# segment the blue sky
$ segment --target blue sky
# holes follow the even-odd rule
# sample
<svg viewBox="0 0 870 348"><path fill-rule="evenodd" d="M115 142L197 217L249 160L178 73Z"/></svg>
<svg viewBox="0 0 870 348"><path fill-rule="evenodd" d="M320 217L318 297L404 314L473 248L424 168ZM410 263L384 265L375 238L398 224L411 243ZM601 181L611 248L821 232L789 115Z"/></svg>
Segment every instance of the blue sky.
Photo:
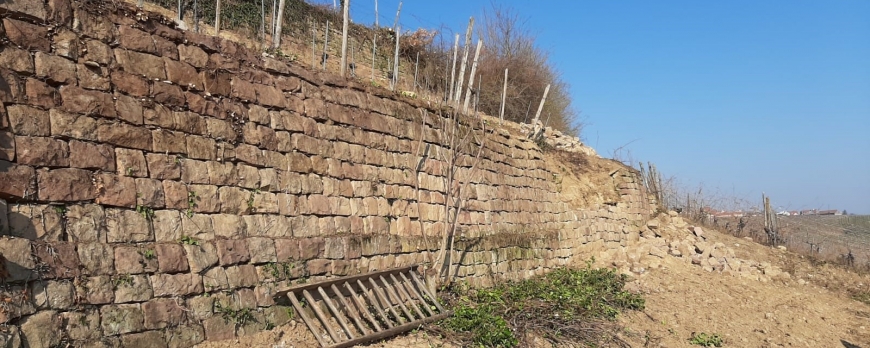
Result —
<svg viewBox="0 0 870 348"><path fill-rule="evenodd" d="M528 25L571 87L574 105L586 124L581 136L604 157L618 156L656 163L661 173L675 177L684 185L755 201L766 191L775 205L790 209L845 209L851 212L870 214L870 0L809 1L516 1L498 1L500 5L512 7L528 18ZM400 21L404 29L447 27L456 32L463 32L469 16L479 17L489 1L405 0ZM351 15L355 22L373 23L374 0L351 0ZM392 25L398 0L379 0L380 25Z"/></svg>

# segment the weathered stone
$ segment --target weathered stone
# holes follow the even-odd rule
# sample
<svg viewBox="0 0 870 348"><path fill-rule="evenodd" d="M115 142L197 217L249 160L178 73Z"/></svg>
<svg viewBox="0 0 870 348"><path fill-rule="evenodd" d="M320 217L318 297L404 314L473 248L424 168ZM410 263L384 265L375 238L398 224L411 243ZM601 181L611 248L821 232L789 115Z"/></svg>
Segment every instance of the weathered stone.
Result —
<svg viewBox="0 0 870 348"><path fill-rule="evenodd" d="M23 164L31 165L41 167L62 167L69 166L69 151L68 144L62 140L58 140L51 138L41 137L15 136L17 162Z"/></svg>
<svg viewBox="0 0 870 348"><path fill-rule="evenodd" d="M143 76L149 79L156 79L165 80L166 76L163 62L161 58L153 55L131 51L123 49L114 49L115 58L121 68L127 72L136 75Z"/></svg>
<svg viewBox="0 0 870 348"><path fill-rule="evenodd" d="M18 238L0 238L0 254L5 258L5 268L9 274L5 280L8 282L12 282L30 279L36 266L35 261L31 254L31 246L29 240Z"/></svg>
<svg viewBox="0 0 870 348"><path fill-rule="evenodd" d="M71 308L74 304L75 287L70 281L40 281L31 284L31 292L35 305L40 309L52 309L63 310Z"/></svg>
<svg viewBox="0 0 870 348"><path fill-rule="evenodd" d="M176 181L164 180L163 184L165 200L165 207L171 209L180 209L190 213L193 213L189 197L190 192L185 184Z"/></svg>
<svg viewBox="0 0 870 348"><path fill-rule="evenodd" d="M180 178L180 164L177 156L148 153L146 156L146 160L150 177L154 179L165 180L176 180Z"/></svg>
<svg viewBox="0 0 870 348"><path fill-rule="evenodd" d="M154 237L151 231L149 219L133 210L117 209L106 209L107 242L111 243L132 242L143 242L154 241Z"/></svg>
<svg viewBox="0 0 870 348"><path fill-rule="evenodd" d="M226 268L227 279L231 288L247 287L251 287L256 285L258 281L258 278L255 266L246 264L233 266Z"/></svg>
<svg viewBox="0 0 870 348"><path fill-rule="evenodd" d="M96 243L82 243L77 246L79 259L87 275L108 275L114 273L114 262L115 256L112 247L108 245Z"/></svg>
<svg viewBox="0 0 870 348"><path fill-rule="evenodd" d="M0 67L21 73L33 74L35 70L33 60L29 52L9 46L6 46L0 49Z"/></svg>
<svg viewBox="0 0 870 348"><path fill-rule="evenodd" d="M96 203L104 205L133 208L137 203L137 190L134 178L110 174L97 174L95 177L95 183L97 191Z"/></svg>
<svg viewBox="0 0 870 348"><path fill-rule="evenodd" d="M150 151L152 148L152 139L151 132L146 128L129 125L125 123L116 123L104 122L99 124L97 132L99 141L109 143L117 146Z"/></svg>
<svg viewBox="0 0 870 348"><path fill-rule="evenodd" d="M148 96L150 92L150 83L143 78L124 71L116 70L110 74L111 81L117 90L129 94L129 95L141 97Z"/></svg>
<svg viewBox="0 0 870 348"><path fill-rule="evenodd" d="M207 123L204 118L196 114L189 112L174 112L175 122L175 128L180 131L185 133L192 134L207 135L208 128L207 127Z"/></svg>
<svg viewBox="0 0 870 348"><path fill-rule="evenodd" d="M169 348L185 348L195 346L195 345L204 341L206 337L202 326L198 324L194 324L190 325L184 325L166 329L167 344Z"/></svg>
<svg viewBox="0 0 870 348"><path fill-rule="evenodd" d="M78 80L80 86L86 89L93 89L107 91L111 89L111 85L109 77L109 71L106 67L90 66L82 64L78 64L76 68L76 72Z"/></svg>
<svg viewBox="0 0 870 348"><path fill-rule="evenodd" d="M158 271L162 273L170 273L183 272L189 270L187 259L185 255L184 248L179 244L159 244L155 246L159 266Z"/></svg>
<svg viewBox="0 0 870 348"><path fill-rule="evenodd" d="M142 308L144 313L144 323L146 329L160 329L181 324L184 318L184 308L179 305L174 299L155 299L142 304Z"/></svg>
<svg viewBox="0 0 870 348"><path fill-rule="evenodd" d="M164 57L164 62L168 80L178 85L186 88L190 88L194 90L202 90L202 84L199 75L194 67L187 63L177 61Z"/></svg>
<svg viewBox="0 0 870 348"><path fill-rule="evenodd" d="M216 240L216 245L220 263L223 266L236 264L246 262L247 262L251 259L245 240Z"/></svg>
<svg viewBox="0 0 870 348"><path fill-rule="evenodd" d="M67 207L66 214L66 229L72 242L105 242L106 231L103 223L105 215L101 206L93 204L86 204L84 205L71 205Z"/></svg>
<svg viewBox="0 0 870 348"><path fill-rule="evenodd" d="M5 17L2 21L5 30L6 38L12 43L22 48L29 50L41 51L46 52L50 50L50 41L47 27L37 25Z"/></svg>
<svg viewBox="0 0 870 348"><path fill-rule="evenodd" d="M15 142L13 133L5 131L0 131L0 160L9 161L14 160L15 156Z"/></svg>
<svg viewBox="0 0 870 348"><path fill-rule="evenodd" d="M190 185L190 192L195 193L193 199L195 203L193 209L195 212L204 213L216 213L220 211L220 199L217 186L213 185Z"/></svg>
<svg viewBox="0 0 870 348"><path fill-rule="evenodd" d="M171 106L183 106L185 102L184 94L179 86L166 83L161 83L159 82L152 85L152 91L151 95L156 102Z"/></svg>
<svg viewBox="0 0 870 348"><path fill-rule="evenodd" d="M61 107L64 111L88 115L99 115L109 117L116 117L117 115L112 95L107 93L91 90L84 89L80 87L65 85L59 89L62 102Z"/></svg>
<svg viewBox="0 0 870 348"><path fill-rule="evenodd" d="M14 205L9 212L9 234L13 236L26 238L32 240L58 241L62 238L63 232L63 223L62 218L63 206L35 205Z"/></svg>
<svg viewBox="0 0 870 348"><path fill-rule="evenodd" d="M21 332L29 347L36 348L47 348L54 347L60 344L61 323L60 316L54 311L44 311L28 317L24 319L20 325Z"/></svg>
<svg viewBox="0 0 870 348"><path fill-rule="evenodd" d="M206 137L196 136L186 136L187 150L188 157L195 159L214 160L216 157L216 146L215 141Z"/></svg>
<svg viewBox="0 0 870 348"><path fill-rule="evenodd" d="M114 248L115 267L116 273L121 275L138 274L148 272L153 272L157 270L157 259L153 256L145 257L149 250L153 253L153 249L144 250L141 247L122 245Z"/></svg>
<svg viewBox="0 0 870 348"><path fill-rule="evenodd" d="M38 196L40 200L53 202L93 200L96 197L95 187L92 183L90 172L82 169L62 168L63 169L45 170L38 171Z"/></svg>
<svg viewBox="0 0 870 348"><path fill-rule="evenodd" d="M118 30L112 21L106 20L105 16L99 15L95 13L90 13L87 11L77 10L75 14L80 24L82 33L86 36L106 42L113 42L118 34Z"/></svg>
<svg viewBox="0 0 870 348"><path fill-rule="evenodd" d="M131 275L123 274L115 277L114 281L115 285L115 303L141 302L149 300L153 297L153 291L147 274L141 274Z"/></svg>
<svg viewBox="0 0 870 348"><path fill-rule="evenodd" d="M153 147L153 151L161 153L173 153L186 154L186 142L184 133L161 129L152 130Z"/></svg>
<svg viewBox="0 0 870 348"><path fill-rule="evenodd" d="M52 21L58 23L66 25L70 25L73 17L73 13L71 5L69 0L48 0L48 9L47 18Z"/></svg>
<svg viewBox="0 0 870 348"><path fill-rule="evenodd" d="M201 49L199 47L186 45L178 45L178 51L180 60L189 64L197 68L201 68L205 67L208 62L208 55Z"/></svg>
<svg viewBox="0 0 870 348"><path fill-rule="evenodd" d="M273 239L258 237L247 238L248 249L251 256L250 261L252 263L258 264L270 262L276 262L276 253Z"/></svg>
<svg viewBox="0 0 870 348"><path fill-rule="evenodd" d="M101 335L99 323L100 320L98 311L89 311L85 312L67 312L61 313L61 316L65 325L64 331L68 334L70 339L80 341L98 339Z"/></svg>
<svg viewBox="0 0 870 348"><path fill-rule="evenodd" d="M172 275L168 274L156 274L151 276L151 282L154 289L154 297L177 296L181 296L201 294L203 291L202 280L202 276L197 274L181 273Z"/></svg>
<svg viewBox="0 0 870 348"><path fill-rule="evenodd" d="M176 210L158 210L154 212L154 216L152 219L152 224L157 242L177 242L182 237L181 218L181 213Z"/></svg>
<svg viewBox="0 0 870 348"><path fill-rule="evenodd" d="M200 80L202 81L204 90L208 93L216 96L229 97L232 90L232 75L222 71L210 71L204 70L200 72ZM0 55L0 62L2 62L2 55Z"/></svg>
<svg viewBox="0 0 870 348"><path fill-rule="evenodd" d="M161 331L145 331L147 332L136 333L122 336L120 346L127 348L166 348L167 346Z"/></svg>
<svg viewBox="0 0 870 348"><path fill-rule="evenodd" d="M157 53L154 41L149 34L143 31L123 25L119 26L119 38L121 47L136 51L155 54Z"/></svg>
<svg viewBox="0 0 870 348"><path fill-rule="evenodd" d="M101 318L101 327L104 335L108 336L121 334L140 331L144 330L144 316L139 304L120 304L116 305L107 305L100 308Z"/></svg>
<svg viewBox="0 0 870 348"><path fill-rule="evenodd" d="M114 61L114 55L111 47L108 45L98 40L85 40L85 55L85 59L105 66Z"/></svg>
<svg viewBox="0 0 870 348"><path fill-rule="evenodd" d="M74 84L76 80L76 67L75 63L63 57L50 55L42 52L36 52L34 61L36 76L47 78L48 80L63 84Z"/></svg>
<svg viewBox="0 0 870 348"><path fill-rule="evenodd" d="M114 286L110 276L96 276L82 279L80 282L76 283L76 295L79 302L85 304L99 305L112 303L114 300Z"/></svg>
<svg viewBox="0 0 870 348"><path fill-rule="evenodd" d="M26 15L27 16L36 18L42 20L46 20L47 16L44 2L16 1L13 2L4 2L2 5L3 9L8 11L15 12Z"/></svg>
<svg viewBox="0 0 870 348"><path fill-rule="evenodd" d="M187 260L189 264L191 272L199 273L217 264L218 260L217 252L214 246L211 242L203 241L196 245L188 244L184 244L184 248L186 252Z"/></svg>
<svg viewBox="0 0 870 348"><path fill-rule="evenodd" d="M50 121L50 117L48 112L28 106L22 105L10 105L6 107L10 129L17 135L32 136L47 136L51 134L49 127Z"/></svg>
<svg viewBox="0 0 870 348"><path fill-rule="evenodd" d="M144 113L143 108L139 101L132 97L124 95L118 95L116 102L116 110L119 118L127 122L137 125L143 124L143 117Z"/></svg>
<svg viewBox="0 0 870 348"><path fill-rule="evenodd" d="M142 151L122 148L115 148L115 155L117 163L118 175L137 177L148 177L148 167Z"/></svg>
<svg viewBox="0 0 870 348"><path fill-rule="evenodd" d="M49 114L50 118L51 131L51 135L56 136L67 137L85 140L97 140L97 127L98 123L96 119L83 115L64 112L58 109L51 109Z"/></svg>
<svg viewBox="0 0 870 348"><path fill-rule="evenodd" d="M35 254L40 263L46 265L47 270L43 272L42 276L46 279L65 278L70 278L77 277L80 273L80 263L78 259L78 255L75 249L75 244L63 242L57 242L50 244L40 244L34 245Z"/></svg>
<svg viewBox="0 0 870 348"><path fill-rule="evenodd" d="M235 323L227 321L218 316L214 316L203 321L203 325L205 333L206 339L210 341L219 341L232 339L235 335Z"/></svg>
<svg viewBox="0 0 870 348"><path fill-rule="evenodd" d="M215 267L210 269L204 274L203 279L204 285L207 291L213 292L216 291L220 291L230 289L229 283L227 277L225 269L221 267Z"/></svg>
<svg viewBox="0 0 870 348"><path fill-rule="evenodd" d="M39 80L31 78L27 78L25 84L25 98L30 105L46 108L53 108L60 103L60 97L57 89Z"/></svg>

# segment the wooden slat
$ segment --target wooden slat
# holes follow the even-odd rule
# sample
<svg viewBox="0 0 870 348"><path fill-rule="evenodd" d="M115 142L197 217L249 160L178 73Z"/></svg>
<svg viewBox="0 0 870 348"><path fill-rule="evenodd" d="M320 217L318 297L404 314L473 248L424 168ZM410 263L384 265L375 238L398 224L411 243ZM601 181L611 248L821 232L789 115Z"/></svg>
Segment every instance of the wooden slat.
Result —
<svg viewBox="0 0 870 348"><path fill-rule="evenodd" d="M369 334L368 330L362 323L358 315L353 310L354 307L352 307L341 293L340 289L334 284L331 284L330 287L335 294L341 304L346 308L346 312L363 335ZM351 291L351 297L353 294Z"/></svg>
<svg viewBox="0 0 870 348"><path fill-rule="evenodd" d="M283 297L287 292L294 292L298 293L304 290L312 290L319 286L327 287L332 284L338 284L344 282L350 282L352 283L357 280L364 280L376 275L383 274L390 274L409 271L417 266L411 266L409 267L404 267L386 270L384 271L370 272L365 274L326 280L318 282L295 285L287 289L277 292L275 296L279 296Z"/></svg>
<svg viewBox="0 0 870 348"><path fill-rule="evenodd" d="M328 308L333 314L336 320L345 332L349 340L356 338L353 333L347 324L341 312L337 308L322 287L318 287L317 290L322 297Z"/></svg>
<svg viewBox="0 0 870 348"><path fill-rule="evenodd" d="M391 285L387 282L385 278L381 275L379 278L383 284L387 294L392 298L395 298L402 311L407 317L408 321L412 321L416 320L408 309L405 305L401 297L397 295L397 294Z"/></svg>
<svg viewBox="0 0 870 348"><path fill-rule="evenodd" d="M360 300L359 295L358 296L348 282L344 283L345 288L351 293L351 297L354 303L357 307L360 313L362 313L366 318L372 325L376 331L381 331L383 330L380 326L375 318L374 318L365 305L364 301Z"/></svg>
<svg viewBox="0 0 870 348"><path fill-rule="evenodd" d="M440 313L444 313L445 311L441 305L438 300L429 290L421 280L417 276L415 272L409 272L412 278L416 284L418 288L426 294L436 306Z"/></svg>
<svg viewBox="0 0 870 348"><path fill-rule="evenodd" d="M427 317L418 307L417 303L415 300L405 288L403 283L398 281L398 280L395 276L391 274L389 276L393 282L395 288L399 294L407 299L408 305L417 314L420 319Z"/></svg>
<svg viewBox="0 0 870 348"><path fill-rule="evenodd" d="M316 339L321 345L323 347L327 347L328 344L323 340L318 331L314 325L313 322L305 312L299 302L294 293L290 292L286 296L290 301L292 305L296 311L308 327Z"/></svg>
<svg viewBox="0 0 870 348"><path fill-rule="evenodd" d="M425 318L421 320L412 322L367 336L359 338L355 340L344 342L340 344L332 346L331 348L346 348L383 339L389 337L420 327L421 325L443 319L453 314L449 312L445 312L434 316Z"/></svg>
<svg viewBox="0 0 870 348"><path fill-rule="evenodd" d="M401 316L395 311L394 307L388 297L384 293L382 289L376 284L372 278L368 278L369 282L372 287L372 289L385 306L388 311L394 315L395 321L401 325L405 323Z"/></svg>
<svg viewBox="0 0 870 348"><path fill-rule="evenodd" d="M337 343L341 342L338 336L332 328L327 317L326 317L312 297L308 290L301 290L304 297L308 302L310 306L334 342Z"/></svg>
<svg viewBox="0 0 870 348"><path fill-rule="evenodd" d="M377 293L373 290L369 291L365 286L360 280L356 280L358 286L362 289L363 293L367 298L372 305L377 311L383 319L385 324L390 328L394 327L393 323L386 314L384 308L385 308L377 298Z"/></svg>
<svg viewBox="0 0 870 348"><path fill-rule="evenodd" d="M406 287L406 290L412 293L420 302L420 304L428 314L429 317L435 314L429 307L430 307L426 301L423 295L422 295L405 275L404 273L399 273L399 275L403 280L402 284Z"/></svg>

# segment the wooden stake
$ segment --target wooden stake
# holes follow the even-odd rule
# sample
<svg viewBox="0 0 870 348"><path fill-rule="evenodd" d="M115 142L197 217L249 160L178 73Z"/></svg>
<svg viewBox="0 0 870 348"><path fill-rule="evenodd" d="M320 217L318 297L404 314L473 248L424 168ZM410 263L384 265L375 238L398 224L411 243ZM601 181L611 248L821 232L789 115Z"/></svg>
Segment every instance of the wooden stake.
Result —
<svg viewBox="0 0 870 348"><path fill-rule="evenodd" d="M416 57L415 65L414 84L413 89L415 93L417 89L418 65L419 63L419 52L417 52Z"/></svg>
<svg viewBox="0 0 870 348"><path fill-rule="evenodd" d="M458 77L457 86L455 90L454 101L458 103L460 99L462 93L462 89L466 65L467 63L472 33L474 23L474 19L475 18L471 17L467 28L463 59L461 65Z"/></svg>
<svg viewBox="0 0 870 348"><path fill-rule="evenodd" d="M452 99L454 90L456 75L456 65L458 50L459 36L458 32L455 36L455 40L453 50L453 55L451 73L451 78L449 84L449 89L447 95L447 99L448 101Z"/></svg>
<svg viewBox="0 0 870 348"><path fill-rule="evenodd" d="M261 43L262 47L265 47L265 43L264 45L265 39L265 0L261 0L261 22L260 35Z"/></svg>
<svg viewBox="0 0 870 348"><path fill-rule="evenodd" d="M312 38L312 68L316 67L316 31L313 24L309 21L310 28L311 26Z"/></svg>
<svg viewBox="0 0 870 348"><path fill-rule="evenodd" d="M540 103L534 119L532 123L532 125L536 125L539 120L540 116L541 113L547 97L548 92L550 88L550 84L548 84L545 89L543 96Z"/></svg>
<svg viewBox="0 0 870 348"><path fill-rule="evenodd" d="M503 88L503 93L502 100L500 108L500 121L503 122L504 120L504 112L506 100L506 93L508 74L508 70L506 67L505 72Z"/></svg>
<svg viewBox="0 0 870 348"><path fill-rule="evenodd" d="M221 6L221 0L216 0L215 19L215 36L218 36L220 29Z"/></svg>
<svg viewBox="0 0 870 348"><path fill-rule="evenodd" d="M399 31L396 31L395 49L393 65L393 73L391 85L391 90L395 91L398 82L399 66L399 62L398 58L399 54L399 40L400 38ZM395 29L400 30L400 26ZM401 8L401 2L400 5Z"/></svg>
<svg viewBox="0 0 870 348"><path fill-rule="evenodd" d="M371 80L374 81L375 77L374 73L376 68L375 62L376 48L377 35L376 31L373 35L372 59L371 70Z"/></svg>
<svg viewBox="0 0 870 348"><path fill-rule="evenodd" d="M374 3L375 21L374 26L375 24L375 28L377 28L379 27L378 8L378 2L379 1L375 0Z"/></svg>
<svg viewBox="0 0 870 348"><path fill-rule="evenodd" d="M349 0L343 0L343 21L342 36L341 59L341 63L340 74L342 77L346 77L347 59L346 55L347 53L347 40L349 21Z"/></svg>
<svg viewBox="0 0 870 348"><path fill-rule="evenodd" d="M198 6L198 1L194 0L193 9L193 15L194 29L193 27L194 32L199 33L198 18L197 14Z"/></svg>
<svg viewBox="0 0 870 348"><path fill-rule="evenodd" d="M467 112L469 107L470 100L473 89L473 85L476 72L476 69L480 52L483 44L481 39L479 39L477 45L474 58L469 76L469 82L463 106L463 112Z"/></svg>
<svg viewBox="0 0 870 348"><path fill-rule="evenodd" d="M279 0L279 5L277 14L276 29L275 34L273 37L273 49L278 49L280 46L280 42L282 30L283 16L285 0Z"/></svg>
<svg viewBox="0 0 870 348"><path fill-rule="evenodd" d="M178 0L177 13L177 19L180 21L184 20L183 19L183 9L182 0Z"/></svg>
<svg viewBox="0 0 870 348"><path fill-rule="evenodd" d="M322 59L322 70L325 70L327 62L328 57L327 54L329 38L329 22L327 19L326 25L325 34L324 32L325 38L324 44L321 61Z"/></svg>
<svg viewBox="0 0 870 348"><path fill-rule="evenodd" d="M400 1L398 7L393 27L392 27L394 32L396 32L398 36L398 23L398 22L401 10L403 3L404 2Z"/></svg>

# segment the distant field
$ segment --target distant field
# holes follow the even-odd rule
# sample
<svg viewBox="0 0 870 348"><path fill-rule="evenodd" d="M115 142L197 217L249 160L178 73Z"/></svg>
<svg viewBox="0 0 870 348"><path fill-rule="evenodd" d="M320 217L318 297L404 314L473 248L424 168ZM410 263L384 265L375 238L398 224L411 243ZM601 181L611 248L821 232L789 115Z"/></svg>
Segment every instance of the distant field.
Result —
<svg viewBox="0 0 870 348"><path fill-rule="evenodd" d="M863 265L870 264L870 215L824 216L805 215L803 216L779 216L780 235L784 240L784 245L792 250L809 254L832 261L844 260L843 258L851 252L855 259L855 263ZM739 218L719 218L714 221L714 225L740 237L749 236L760 242L765 242L767 238L763 228L763 217L758 216Z"/></svg>

